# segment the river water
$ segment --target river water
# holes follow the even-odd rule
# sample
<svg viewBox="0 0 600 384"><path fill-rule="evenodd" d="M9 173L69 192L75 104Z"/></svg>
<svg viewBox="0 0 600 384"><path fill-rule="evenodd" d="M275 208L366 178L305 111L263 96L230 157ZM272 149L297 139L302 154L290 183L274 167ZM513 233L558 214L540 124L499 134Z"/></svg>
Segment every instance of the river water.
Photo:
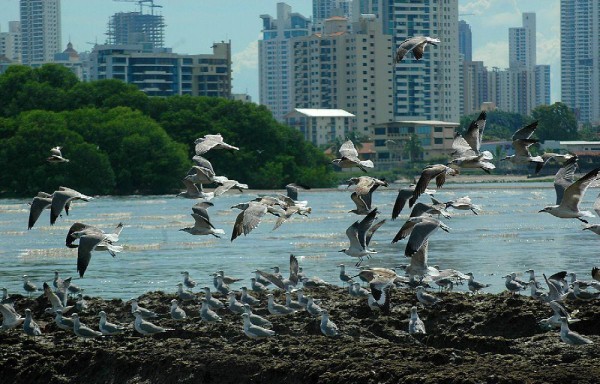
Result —
<svg viewBox="0 0 600 384"><path fill-rule="evenodd" d="M54 227L49 225L49 211L44 212L32 230L27 230L29 207L26 200L0 199L0 285L15 293L24 293L21 276L26 274L41 288L43 281L51 282L56 269L63 278L73 275L73 283L85 289L85 295L129 299L151 290L174 292L184 270L202 286L212 284L211 273L223 269L227 275L246 279L232 288L248 285L252 270L279 266L286 273L290 253L297 255L306 275L319 277L340 285L338 264L345 263L349 273L354 272L357 260L337 251L348 246L345 229L360 217L347 212L354 207L348 190L301 190L300 199L308 201L313 213L308 217L295 216L273 232L275 217L267 215L261 224L249 234L230 242L231 229L239 211L229 207L257 196L252 193L229 192L213 200L215 206L208 210L214 225L225 230L226 235L219 239L211 236L193 236L177 229L192 225L191 208L195 201L171 196L98 197L89 202L74 202L69 216L59 217ZM582 223L574 219L560 219L538 211L556 200L551 182L539 183L507 183L447 184L434 195L439 200L444 201L468 195L482 209L477 216L469 211L452 211L452 219L442 221L451 227L450 234L439 230L430 239L429 264L474 273L476 280L492 284L488 292L505 291L503 275L533 268L539 276L565 270L576 272L580 279L589 279L591 268L599 263L599 236L589 231L582 231ZM106 252L94 252L84 278L78 278L76 270L77 250L65 248L64 241L69 228L76 220L109 231L120 222L126 224L119 241L125 250L113 258ZM373 266L392 267L409 261L403 254L406 240L391 245L391 240L409 214L407 206L397 220L391 221L391 212L398 187L377 189L373 199L386 222L373 237L370 245L379 253L364 263ZM590 210L597 192L590 188L581 207ZM427 195L418 200L429 203ZM589 219L591 223L600 221L598 217Z"/></svg>

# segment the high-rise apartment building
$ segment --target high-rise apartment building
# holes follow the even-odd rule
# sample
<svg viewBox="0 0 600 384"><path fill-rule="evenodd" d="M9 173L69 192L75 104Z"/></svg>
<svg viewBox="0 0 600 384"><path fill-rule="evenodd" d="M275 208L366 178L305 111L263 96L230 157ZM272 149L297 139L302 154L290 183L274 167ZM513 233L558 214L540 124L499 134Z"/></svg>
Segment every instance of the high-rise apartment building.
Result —
<svg viewBox="0 0 600 384"><path fill-rule="evenodd" d="M535 71L536 59L536 13L522 13L522 27L509 28L509 67L524 67Z"/></svg>
<svg viewBox="0 0 600 384"><path fill-rule="evenodd" d="M9 21L9 27L8 32L0 32L0 57L3 56L12 62L17 63L21 63L20 26L20 21Z"/></svg>
<svg viewBox="0 0 600 384"><path fill-rule="evenodd" d="M391 15L391 23L395 47L407 38L414 36L428 36L439 38L443 43L436 46L428 46L422 60L417 61L409 54L402 62L395 65L394 90L395 100L394 113L396 120L438 120L452 122L458 122L460 118L459 92L459 64L458 29L458 0L435 0L423 1L401 0L386 0L386 11Z"/></svg>
<svg viewBox="0 0 600 384"><path fill-rule="evenodd" d="M147 44L153 48L160 48L164 47L164 33L165 23L162 15L146 14L139 12L120 12L111 16L108 26L108 39L107 43L113 45L142 44Z"/></svg>
<svg viewBox="0 0 600 384"><path fill-rule="evenodd" d="M585 123L600 124L600 3L596 0L561 0L561 50L561 100L574 110L579 121Z"/></svg>
<svg viewBox="0 0 600 384"><path fill-rule="evenodd" d="M313 0L313 25L321 23L325 20L335 16L345 17L352 18L352 0Z"/></svg>
<svg viewBox="0 0 600 384"><path fill-rule="evenodd" d="M465 20L460 20L458 24L459 30L458 29L459 49L459 53L463 55L463 60L466 62L472 62L472 35L470 26Z"/></svg>
<svg viewBox="0 0 600 384"><path fill-rule="evenodd" d="M297 108L328 109L343 109L355 115L351 129L355 129L364 134L370 135L371 126L376 123L393 121L392 45L392 36L382 34L380 23L373 14L361 16L360 21L349 28L349 22L346 18L336 16L323 21L323 31L307 37L297 38L293 40L294 76L294 103Z"/></svg>
<svg viewBox="0 0 600 384"><path fill-rule="evenodd" d="M536 106L541 105L550 105L551 101L550 94L551 87L550 78L550 65L536 65L535 70L535 81L536 91L535 89L536 98L535 102Z"/></svg>
<svg viewBox="0 0 600 384"><path fill-rule="evenodd" d="M286 114L294 109L293 96L293 60L291 56L291 38L310 35L310 19L297 13L292 13L292 8L284 3L277 3L277 20L268 15L260 15L263 21L262 40L259 40L259 103L266 106L277 120L283 122Z"/></svg>
<svg viewBox="0 0 600 384"><path fill-rule="evenodd" d="M61 33L61 17L60 0L20 0L21 53L21 60L24 65L31 65L52 62L55 53L62 52Z"/></svg>

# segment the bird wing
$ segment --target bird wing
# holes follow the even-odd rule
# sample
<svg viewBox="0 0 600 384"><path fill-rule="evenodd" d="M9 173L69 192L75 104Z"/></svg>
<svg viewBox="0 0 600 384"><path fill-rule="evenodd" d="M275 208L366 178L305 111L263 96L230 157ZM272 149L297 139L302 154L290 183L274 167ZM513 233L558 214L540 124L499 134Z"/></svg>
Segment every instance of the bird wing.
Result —
<svg viewBox="0 0 600 384"><path fill-rule="evenodd" d="M249 204L247 208L238 214L236 221L234 225L234 229L231 240L232 241L242 233L246 235L259 225L262 218L267 212L268 208L265 204L253 202Z"/></svg>
<svg viewBox="0 0 600 384"><path fill-rule="evenodd" d="M368 196L360 196L355 192L353 192L350 196L352 200L356 205L358 211L366 211L370 210L370 206L369 204L368 206L364 199Z"/></svg>
<svg viewBox="0 0 600 384"><path fill-rule="evenodd" d="M465 138L458 133L456 133L452 145L453 152L452 155L455 158L459 158L467 156L476 156L477 154Z"/></svg>
<svg viewBox="0 0 600 384"><path fill-rule="evenodd" d="M210 221L209 215L207 209L204 207L208 206L204 204L206 202L202 202L197 204L192 207L192 212L193 210L192 216L196 221L195 226L198 226L207 228L209 227L214 229L215 228Z"/></svg>
<svg viewBox="0 0 600 384"><path fill-rule="evenodd" d="M37 197L37 196L33 198L30 209L28 224L28 229L31 229L34 225L43 211L52 204L52 199L47 197Z"/></svg>
<svg viewBox="0 0 600 384"><path fill-rule="evenodd" d="M340 155L347 158L351 160L358 160L358 153L354 145L351 140L348 140L342 144L339 150Z"/></svg>
<svg viewBox="0 0 600 384"><path fill-rule="evenodd" d="M145 320L141 320L139 324L139 328L143 330L145 332L150 334L154 333L158 333L166 330L162 327L158 326Z"/></svg>
<svg viewBox="0 0 600 384"><path fill-rule="evenodd" d="M574 182L574 178L575 172L578 166L577 163L577 157L573 157L565 162L563 166L557 172L554 179L554 186L556 193L556 203L557 205L561 203L565 190Z"/></svg>
<svg viewBox="0 0 600 384"><path fill-rule="evenodd" d="M103 233L103 231L97 227L85 224L80 222L75 222L70 228L66 237L65 245L70 248L76 248L79 246L76 244L72 244L78 239L72 233L84 231L92 233L95 232L99 233Z"/></svg>
<svg viewBox="0 0 600 384"><path fill-rule="evenodd" d="M396 243L396 242L405 238L410 235L413 229L416 224L416 222L412 221L406 221L401 228L397 233L394 238L393 237L392 243Z"/></svg>
<svg viewBox="0 0 600 384"><path fill-rule="evenodd" d="M189 194L194 195L198 195L200 192L198 188L195 184L195 183L190 180L186 178L185 177L182 181L186 188L186 192Z"/></svg>
<svg viewBox="0 0 600 384"><path fill-rule="evenodd" d="M396 52L395 63L400 62L407 53L412 51L414 56L417 60L421 59L423 54L424 44L428 40L423 36L417 36L406 39L402 42Z"/></svg>
<svg viewBox="0 0 600 384"><path fill-rule="evenodd" d="M296 185L292 184L289 184L285 186L287 194L287 196L293 200L298 200L298 188Z"/></svg>
<svg viewBox="0 0 600 384"><path fill-rule="evenodd" d="M406 189L400 189L397 196L393 207L392 216L392 220L394 220L398 217L405 205L407 200L410 198L414 190L414 188L408 188Z"/></svg>
<svg viewBox="0 0 600 384"><path fill-rule="evenodd" d="M350 248L361 248L362 246L358 238L358 233L359 221L357 221L347 228L346 233L347 237L349 238L350 244Z"/></svg>
<svg viewBox="0 0 600 384"><path fill-rule="evenodd" d="M198 166L209 169L214 175L214 170L212 165L210 162L210 161L203 157L198 155L194 156L193 155L192 161Z"/></svg>
<svg viewBox="0 0 600 384"><path fill-rule="evenodd" d="M80 193L73 190L60 190L54 192L51 204L51 214L50 221L52 225L53 225L60 214L64 208L66 203L80 195Z"/></svg>
<svg viewBox="0 0 600 384"><path fill-rule="evenodd" d="M421 174L411 197L409 201L409 207L412 207L420 195L426 190L429 183L431 179L438 176L441 171L442 173L441 163L436 165L432 165L428 166L423 170Z"/></svg>
<svg viewBox="0 0 600 384"><path fill-rule="evenodd" d="M583 197L587 188L589 187L592 182L598 178L598 174L600 171L600 167L598 167L589 172L578 180L569 186L564 192L563 198L560 203L560 206L567 207L572 210L579 211L579 203Z"/></svg>
<svg viewBox="0 0 600 384"><path fill-rule="evenodd" d="M83 236L79 239L78 255L77 264L77 270L81 277L83 277L91 258L91 253L95 248L103 239L103 235L101 234L90 233Z"/></svg>
<svg viewBox="0 0 600 384"><path fill-rule="evenodd" d="M417 268L421 270L426 270L428 267L428 240L425 240L419 249L411 256L410 267L413 268Z"/></svg>
<svg viewBox="0 0 600 384"><path fill-rule="evenodd" d="M367 232L366 237L366 245L368 246L373 235L386 221L384 218L383 220L382 220L371 226Z"/></svg>
<svg viewBox="0 0 600 384"><path fill-rule="evenodd" d="M367 234L373 223L376 218L377 213L377 207L368 213L359 223L357 227L357 237L361 247L365 250L368 243L366 240Z"/></svg>
<svg viewBox="0 0 600 384"><path fill-rule="evenodd" d="M218 196L224 193L238 184L238 182L234 180L229 180L224 181L221 185L214 190L214 196Z"/></svg>
<svg viewBox="0 0 600 384"><path fill-rule="evenodd" d="M221 142L223 142L221 135L206 135L202 138L200 138L195 141L195 149L196 155L201 155L207 152Z"/></svg>
<svg viewBox="0 0 600 384"><path fill-rule="evenodd" d="M214 227L210 222L207 217L194 213L190 214L195 220L194 227L197 228L206 228L204 229L213 228L214 230Z"/></svg>
<svg viewBox="0 0 600 384"><path fill-rule="evenodd" d="M256 272L276 286L281 289L285 289L284 283L283 283L282 279L271 273L259 270L256 270Z"/></svg>
<svg viewBox="0 0 600 384"><path fill-rule="evenodd" d="M477 119L471 122L464 136L465 141L469 144L470 148L478 154L480 147L481 139L486 122L486 113L482 112Z"/></svg>
<svg viewBox="0 0 600 384"><path fill-rule="evenodd" d="M530 138L537 127L538 123L538 121L536 121L524 127L517 130L513 135L511 139L514 141L516 140L523 139L528 139Z"/></svg>
<svg viewBox="0 0 600 384"><path fill-rule="evenodd" d="M531 145L538 142L537 140L529 139L516 139L518 140L513 140L512 145L515 150L516 155L526 157L531 157L531 154L528 149Z"/></svg>
<svg viewBox="0 0 600 384"><path fill-rule="evenodd" d="M298 280L299 266L297 258L292 254L290 254L290 272L289 279L295 286L298 282Z"/></svg>
<svg viewBox="0 0 600 384"><path fill-rule="evenodd" d="M417 217L422 216L426 213L433 207L427 204L418 202L414 205L411 212L410 217Z"/></svg>
<svg viewBox="0 0 600 384"><path fill-rule="evenodd" d="M440 224L439 220L432 218L427 219L415 225L412 231L405 249L405 255L410 257L414 254L435 231L439 228Z"/></svg>

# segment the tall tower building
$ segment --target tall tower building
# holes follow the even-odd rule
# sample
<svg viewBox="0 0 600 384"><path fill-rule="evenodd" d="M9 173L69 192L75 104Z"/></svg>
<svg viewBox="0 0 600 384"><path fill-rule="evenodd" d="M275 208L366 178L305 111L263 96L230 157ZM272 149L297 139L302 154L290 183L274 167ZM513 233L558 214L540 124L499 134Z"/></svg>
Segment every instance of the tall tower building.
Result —
<svg viewBox="0 0 600 384"><path fill-rule="evenodd" d="M460 20L458 26L459 28L458 32L459 46L459 53L463 55L463 59L466 63L472 61L472 35L470 26L465 20Z"/></svg>
<svg viewBox="0 0 600 384"><path fill-rule="evenodd" d="M531 70L535 70L536 60L536 13L522 13L522 19L523 27L509 28L509 67L524 67Z"/></svg>
<svg viewBox="0 0 600 384"><path fill-rule="evenodd" d="M9 21L9 28L8 32L0 32L0 55L5 57L12 62L18 63L21 62L21 50L20 39L21 35L20 30L20 21Z"/></svg>
<svg viewBox="0 0 600 384"><path fill-rule="evenodd" d="M388 14L393 15L391 23L395 46L410 36L428 36L438 38L443 42L436 46L428 46L422 60L417 61L409 54L402 62L395 65L394 82L394 115L397 120L438 120L456 122L460 120L459 86L458 9L458 0L433 0L416 2L411 0L387 0Z"/></svg>
<svg viewBox="0 0 600 384"><path fill-rule="evenodd" d="M61 42L61 17L60 0L20 0L21 51L21 55L22 63L26 65L39 64L46 62L52 62L55 53L62 52L63 48Z"/></svg>
<svg viewBox="0 0 600 384"><path fill-rule="evenodd" d="M585 123L600 124L600 3L596 0L561 0L561 85L561 100L574 110L579 121Z"/></svg>
<svg viewBox="0 0 600 384"><path fill-rule="evenodd" d="M277 120L283 122L285 114L293 110L294 106L293 93L293 60L291 56L291 41L292 37L307 36L310 32L310 19L297 13L292 13L292 8L285 3L277 3L277 20L268 15L260 15L263 21L262 40L259 40L259 100L260 104L267 106Z"/></svg>
<svg viewBox="0 0 600 384"><path fill-rule="evenodd" d="M352 0L313 0L313 24L321 23L325 20L330 18L333 16L338 16L347 17L351 18L352 14Z"/></svg>
<svg viewBox="0 0 600 384"><path fill-rule="evenodd" d="M160 48L164 47L164 31L165 23L162 15L146 14L139 12L120 12L111 16L108 26L108 44L113 45L146 44L153 48Z"/></svg>
<svg viewBox="0 0 600 384"><path fill-rule="evenodd" d="M374 15L368 14L361 17L350 29L346 18L336 16L323 21L323 32L293 40L295 69L294 74L294 89L295 107L300 108L323 109L343 109L356 116L349 130L356 129L361 133L371 135L371 126L376 123L389 122L393 120L392 95L392 70L391 66L392 36L382 34L380 23Z"/></svg>

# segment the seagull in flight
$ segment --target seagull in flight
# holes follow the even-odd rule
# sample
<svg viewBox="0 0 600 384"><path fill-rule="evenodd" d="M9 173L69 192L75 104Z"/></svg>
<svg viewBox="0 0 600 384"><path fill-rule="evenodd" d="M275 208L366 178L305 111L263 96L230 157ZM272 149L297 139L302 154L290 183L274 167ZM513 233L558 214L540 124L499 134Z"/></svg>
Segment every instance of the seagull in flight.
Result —
<svg viewBox="0 0 600 384"><path fill-rule="evenodd" d="M402 42L398 48L395 55L394 64L401 62L404 57L408 52L412 52L413 55L416 60L420 60L423 56L424 50L428 44L435 45L441 42L439 39L425 36L416 36L407 39Z"/></svg>
<svg viewBox="0 0 600 384"><path fill-rule="evenodd" d="M575 218L587 224L587 221L581 217L593 217L592 213L588 211L580 211L579 204L583 197L588 187L598 178L598 174L600 171L600 167L598 167L589 172L585 175L565 188L562 193L562 197L557 205L551 205L547 206L538 212L546 212L556 217L563 218ZM559 196L558 191L568 184L568 175L561 175L564 177L558 181L555 177L555 187L557 191L557 201ZM564 166L559 172L564 169ZM566 163L569 163L572 159Z"/></svg>
<svg viewBox="0 0 600 384"><path fill-rule="evenodd" d="M218 238L225 233L223 229L216 229L210 221L208 213L207 208L214 205L213 203L206 201L195 204L192 208L193 213L191 215L195 220L194 227L189 227L181 228L180 231L184 231L193 235L212 235Z"/></svg>
<svg viewBox="0 0 600 384"><path fill-rule="evenodd" d="M359 159L357 150L351 140L347 140L347 141L343 143L339 150L340 158L332 160L332 163L342 168L348 168L357 167L366 173L367 172L366 168L374 168L374 163L370 160L365 160L363 161Z"/></svg>
<svg viewBox="0 0 600 384"><path fill-rule="evenodd" d="M431 179L435 179L436 181L437 188L441 188L444 184L446 180L446 175L450 175L453 176L459 174L458 170L452 168L442 164L436 164L434 165L430 165L424 168L421 174L414 191L409 201L409 207L412 207L420 195L426 192L429 183Z"/></svg>
<svg viewBox="0 0 600 384"><path fill-rule="evenodd" d="M376 218L378 212L376 208L375 208L360 221L356 221L346 230L346 234L350 241L350 247L339 251L353 257L358 257L359 259L356 265L358 267L361 263L364 257L370 257L370 255L377 252L368 248L372 235L385 221L384 219L376 224L373 224Z"/></svg>
<svg viewBox="0 0 600 384"><path fill-rule="evenodd" d="M194 142L195 146L195 151L198 156L202 155L212 149L220 149L239 150L239 148L228 144L223 141L223 137L219 134L212 135L208 134L203 137L198 139Z"/></svg>
<svg viewBox="0 0 600 384"><path fill-rule="evenodd" d="M61 151L62 147L61 146L58 146L54 147L50 150L51 154L46 160L51 163L56 163L69 162L69 159L64 158L62 155Z"/></svg>

